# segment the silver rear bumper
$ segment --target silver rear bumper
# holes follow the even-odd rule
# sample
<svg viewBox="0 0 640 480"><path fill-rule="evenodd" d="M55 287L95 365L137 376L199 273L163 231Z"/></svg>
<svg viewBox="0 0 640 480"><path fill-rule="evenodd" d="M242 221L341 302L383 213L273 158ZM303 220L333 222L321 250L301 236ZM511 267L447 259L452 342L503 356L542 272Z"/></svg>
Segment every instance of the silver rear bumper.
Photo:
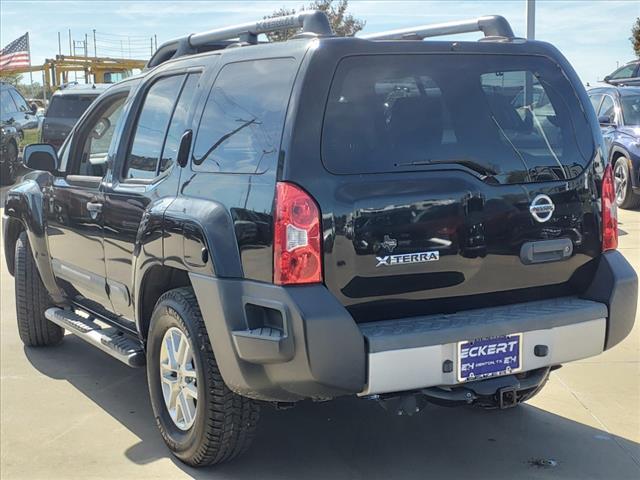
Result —
<svg viewBox="0 0 640 480"><path fill-rule="evenodd" d="M407 391L434 386L457 385L457 342L522 332L522 371L528 371L544 367L556 365L597 355L604 350L608 312L605 304L575 297L562 298L501 307L495 307L448 315L435 315L407 321L395 321L375 322L361 326L361 331L367 339L369 349L367 383L360 395L366 395ZM538 356L533 352L536 344L549 347L546 356ZM446 361L453 362L453 369L442 368Z"/></svg>

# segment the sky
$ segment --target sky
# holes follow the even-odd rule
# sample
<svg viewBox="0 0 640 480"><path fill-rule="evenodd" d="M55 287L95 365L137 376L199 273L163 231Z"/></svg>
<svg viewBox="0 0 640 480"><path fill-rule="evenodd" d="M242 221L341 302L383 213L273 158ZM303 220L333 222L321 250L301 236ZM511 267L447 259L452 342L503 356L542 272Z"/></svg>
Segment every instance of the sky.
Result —
<svg viewBox="0 0 640 480"><path fill-rule="evenodd" d="M74 40L84 40L86 33L89 39L89 55L93 52L92 31L96 30L98 56L127 56L148 59L151 47L150 38L156 35L158 43L187 34L260 19L281 7L298 8L308 1L267 0L261 1L96 1L60 1L0 0L0 45L4 46L24 33L29 32L33 65L39 64L58 53L58 32L61 32L63 54L69 54L68 32L70 28ZM629 37L632 24L640 14L640 0L536 0L536 39L551 42L569 59L584 83L593 84L620 65L635 58ZM516 35L525 37L525 0L491 0L367 1L350 0L349 12L366 22L365 32L369 33L422 24L436 23L493 14L503 15L509 20ZM450 37L471 40L479 38L478 33ZM34 74L34 81L41 81L41 75ZM27 73L22 81L30 79Z"/></svg>

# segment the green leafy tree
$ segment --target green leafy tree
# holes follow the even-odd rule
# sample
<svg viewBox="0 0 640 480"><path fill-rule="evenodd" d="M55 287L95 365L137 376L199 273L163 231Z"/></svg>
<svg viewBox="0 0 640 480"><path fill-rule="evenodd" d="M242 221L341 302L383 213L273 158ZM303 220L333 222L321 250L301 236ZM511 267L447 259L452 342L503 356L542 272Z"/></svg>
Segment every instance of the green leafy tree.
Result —
<svg viewBox="0 0 640 480"><path fill-rule="evenodd" d="M348 0L315 0L309 4L300 8L300 11L311 10L317 10L325 12L328 18L334 33L338 36L352 36L364 28L365 22L356 18L351 14L347 13L348 5ZM266 34L270 41L284 41L291 37L297 33L297 29L291 29ZM282 7L271 15L264 18L273 18L295 14L297 10Z"/></svg>
<svg viewBox="0 0 640 480"><path fill-rule="evenodd" d="M635 22L632 28L632 36L630 39L633 45L634 51L636 56L640 57L640 17L638 17Z"/></svg>
<svg viewBox="0 0 640 480"><path fill-rule="evenodd" d="M22 74L14 72L8 71L0 71L0 81L16 86L22 79Z"/></svg>
<svg viewBox="0 0 640 480"><path fill-rule="evenodd" d="M35 98L39 99L43 98L43 88L41 84L37 81L32 84L21 84L17 85L18 90L20 91L25 98Z"/></svg>

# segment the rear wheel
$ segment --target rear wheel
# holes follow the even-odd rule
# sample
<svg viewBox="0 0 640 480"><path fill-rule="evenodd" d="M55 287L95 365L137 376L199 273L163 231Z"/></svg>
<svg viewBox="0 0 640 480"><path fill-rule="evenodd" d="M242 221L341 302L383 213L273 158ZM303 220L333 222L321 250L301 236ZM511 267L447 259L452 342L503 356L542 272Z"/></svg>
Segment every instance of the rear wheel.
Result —
<svg viewBox="0 0 640 480"><path fill-rule="evenodd" d="M632 183L629 166L629 159L621 155L617 160L614 167L614 176L616 196L616 202L619 207L625 209L632 209L640 207L640 195L635 194L632 189Z"/></svg>
<svg viewBox="0 0 640 480"><path fill-rule="evenodd" d="M24 345L35 347L54 345L60 342L64 335L64 329L46 319L43 311L52 306L52 302L47 291L42 282L25 232L21 232L18 238L15 249L15 291L16 313L19 335Z"/></svg>
<svg viewBox="0 0 640 480"><path fill-rule="evenodd" d="M147 344L147 373L152 407L161 434L169 449L182 461L193 466L201 466L219 463L232 459L247 449L253 437L259 414L258 405L252 400L233 393L226 385L221 376L193 290L189 288L178 288L163 294L158 301L152 315Z"/></svg>
<svg viewBox="0 0 640 480"><path fill-rule="evenodd" d="M15 182L18 159L18 150L16 145L13 141L9 141L4 155L0 170L0 183L3 185L10 185Z"/></svg>

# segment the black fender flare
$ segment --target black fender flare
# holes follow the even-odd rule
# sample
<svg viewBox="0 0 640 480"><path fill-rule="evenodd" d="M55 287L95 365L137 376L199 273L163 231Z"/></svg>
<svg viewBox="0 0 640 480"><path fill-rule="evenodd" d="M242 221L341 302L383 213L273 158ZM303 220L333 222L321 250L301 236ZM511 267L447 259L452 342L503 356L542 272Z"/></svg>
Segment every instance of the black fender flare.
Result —
<svg viewBox="0 0 640 480"><path fill-rule="evenodd" d="M226 278L240 278L244 277L233 221L229 211L224 205L219 202L201 199L187 198L178 198L164 211L164 225L165 229L164 254L165 264L196 273Z"/></svg>
<svg viewBox="0 0 640 480"><path fill-rule="evenodd" d="M135 322L140 332L143 320L141 296L145 282L152 280L147 277L151 269L158 266L168 267L190 273L196 273L211 277L240 278L244 277L232 218L227 208L219 202L192 198L166 198L150 204L147 208L142 218L137 235L133 263L132 298L134 302Z"/></svg>
<svg viewBox="0 0 640 480"><path fill-rule="evenodd" d="M46 208L43 190L50 188L53 176L49 173L38 171L26 175L22 182L8 191L5 203L5 214L10 218L20 221L26 232L42 282L49 293L54 303L60 304L65 303L65 297L56 282L50 259L46 234Z"/></svg>

